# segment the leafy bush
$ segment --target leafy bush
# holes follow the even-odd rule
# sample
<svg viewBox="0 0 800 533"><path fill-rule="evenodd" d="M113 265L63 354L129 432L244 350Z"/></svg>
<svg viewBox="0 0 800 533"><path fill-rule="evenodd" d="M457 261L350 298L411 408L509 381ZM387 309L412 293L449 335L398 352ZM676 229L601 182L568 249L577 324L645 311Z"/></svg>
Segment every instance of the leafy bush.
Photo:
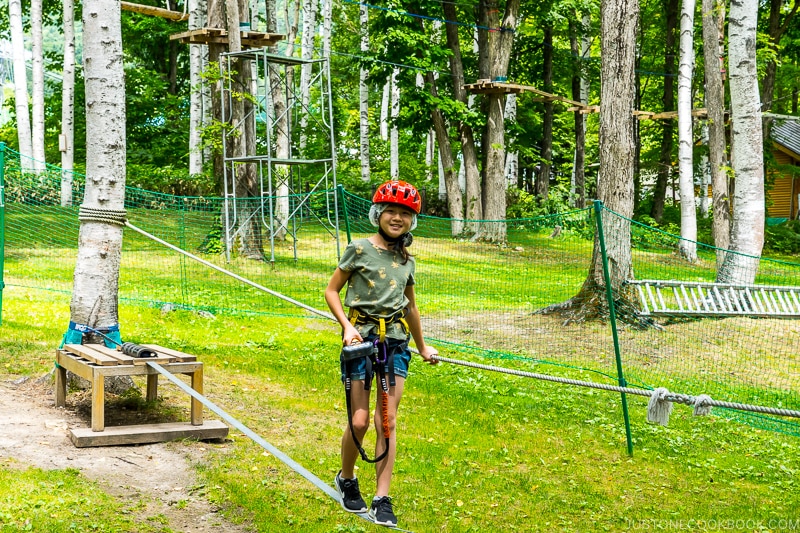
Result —
<svg viewBox="0 0 800 533"><path fill-rule="evenodd" d="M783 254L796 254L800 253L800 220L791 220L774 226L767 226L765 233L765 242L764 249Z"/></svg>
<svg viewBox="0 0 800 533"><path fill-rule="evenodd" d="M204 174L190 175L188 169L169 166L160 166L149 164L134 164L128 163L127 169L126 185L150 191L181 196L211 196L216 195L214 180Z"/></svg>

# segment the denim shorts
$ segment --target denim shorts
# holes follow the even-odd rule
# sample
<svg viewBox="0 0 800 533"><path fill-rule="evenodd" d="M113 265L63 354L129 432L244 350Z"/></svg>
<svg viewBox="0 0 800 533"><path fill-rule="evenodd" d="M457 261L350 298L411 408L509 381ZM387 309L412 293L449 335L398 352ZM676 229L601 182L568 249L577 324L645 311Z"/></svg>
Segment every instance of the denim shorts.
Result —
<svg viewBox="0 0 800 533"><path fill-rule="evenodd" d="M409 366L411 358L411 353L408 347L408 340L392 339L386 338L387 350L394 354L394 373L396 377L406 378L408 374ZM347 373L352 381L361 381L365 380L366 370L366 358L361 358L352 360L347 362L347 371L342 373L341 379L344 383ZM373 341L378 337L374 336L368 336L364 341ZM388 373L388 365L384 365L384 371ZM377 373L377 368L373 368L373 372Z"/></svg>

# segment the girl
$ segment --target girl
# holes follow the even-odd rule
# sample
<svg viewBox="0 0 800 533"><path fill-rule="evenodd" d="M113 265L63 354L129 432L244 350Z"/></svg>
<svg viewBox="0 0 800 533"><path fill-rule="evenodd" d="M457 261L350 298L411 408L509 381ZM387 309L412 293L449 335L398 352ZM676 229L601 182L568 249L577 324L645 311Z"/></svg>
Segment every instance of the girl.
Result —
<svg viewBox="0 0 800 533"><path fill-rule="evenodd" d="M436 364L437 350L425 344L414 289L415 260L406 249L412 242L411 232L416 226L422 202L418 191L405 181L388 181L380 186L375 193L369 215L370 221L379 231L369 238L354 240L346 248L325 292L326 302L343 329L343 342L345 346L365 341L375 343L385 356L386 364L382 370L393 378L394 384L388 387L388 395L379 394L374 419L376 430L382 425L383 402L387 401L389 439L376 439L376 459L385 453L385 457L376 463L376 494L369 508L369 515L375 523L393 527L397 525L389 491L396 450L395 425L397 409L400 402L411 356L408 346L409 333L422 357L429 364ZM346 511L358 513L368 510L361 495L354 470L361 442L369 427L370 391L371 372L366 357L342 363L342 381L351 380L351 418L341 440L341 469L333 482L342 499L341 504ZM350 316L346 315L339 294L346 283L345 303L350 309Z"/></svg>

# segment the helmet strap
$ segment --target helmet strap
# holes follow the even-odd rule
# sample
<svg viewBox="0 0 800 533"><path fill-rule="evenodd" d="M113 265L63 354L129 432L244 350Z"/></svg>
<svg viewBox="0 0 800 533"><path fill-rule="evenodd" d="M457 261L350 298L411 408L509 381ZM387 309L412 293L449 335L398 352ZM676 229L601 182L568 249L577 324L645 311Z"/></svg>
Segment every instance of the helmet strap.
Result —
<svg viewBox="0 0 800 533"><path fill-rule="evenodd" d="M411 233L407 232L401 235L397 238L391 238L379 225L378 232L387 244L391 247L396 251L401 251L402 247L407 247L411 245L413 241L413 237Z"/></svg>

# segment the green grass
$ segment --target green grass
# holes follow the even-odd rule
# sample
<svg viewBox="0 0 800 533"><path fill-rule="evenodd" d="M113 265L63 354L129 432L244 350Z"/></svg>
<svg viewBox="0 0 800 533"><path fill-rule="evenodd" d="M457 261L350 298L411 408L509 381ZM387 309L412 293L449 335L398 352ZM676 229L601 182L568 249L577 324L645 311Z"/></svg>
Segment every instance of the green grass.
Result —
<svg viewBox="0 0 800 533"><path fill-rule="evenodd" d="M402 527L416 531L631 531L666 521L750 521L765 526L796 518L800 503L800 448L795 437L758 430L715 416L695 419L687 407L676 405L668 428L645 423L646 399L629 396L635 451L633 457L627 456L618 395L449 366L425 367L415 358L399 417L398 459L392 492ZM336 328L324 320L250 315L219 315L214 321L185 310L162 315L158 310L122 304L120 310L125 340L152 342L197 354L206 365L206 393L214 402L328 483L338 468L338 444L345 422L344 400L338 376ZM228 520L252 523L257 531L377 531L381 530L345 513L333 501L235 430L230 443L212 445L209 462L197 465L208 498L221 506ZM12 288L5 290L0 358L3 379L42 374L52 365L52 354L68 319L68 300L63 294ZM45 510L89 492L51 484L66 478L85 484L78 472L30 472L32 486L48 486ZM103 505L82 504L87 531L134 530L108 509L121 504L93 489L91 498L109 498ZM29 497L2 510L7 523L21 524L30 517L45 521L48 512L32 510ZM9 501L34 489L0 481L0 501ZM188 405L182 392L168 386L161 388L166 402L179 404L188 420ZM374 485L374 471L360 462L360 483L368 495ZM0 470L3 481L18 477L18 469L5 464Z"/></svg>
<svg viewBox="0 0 800 533"><path fill-rule="evenodd" d="M153 532L166 532L164 528L136 520L127 504L100 491L96 485L87 481L78 470L73 469L45 471L33 468L23 469L11 460L0 464L0 532L32 531L37 533L90 532L105 532L114 533L122 531Z"/></svg>

